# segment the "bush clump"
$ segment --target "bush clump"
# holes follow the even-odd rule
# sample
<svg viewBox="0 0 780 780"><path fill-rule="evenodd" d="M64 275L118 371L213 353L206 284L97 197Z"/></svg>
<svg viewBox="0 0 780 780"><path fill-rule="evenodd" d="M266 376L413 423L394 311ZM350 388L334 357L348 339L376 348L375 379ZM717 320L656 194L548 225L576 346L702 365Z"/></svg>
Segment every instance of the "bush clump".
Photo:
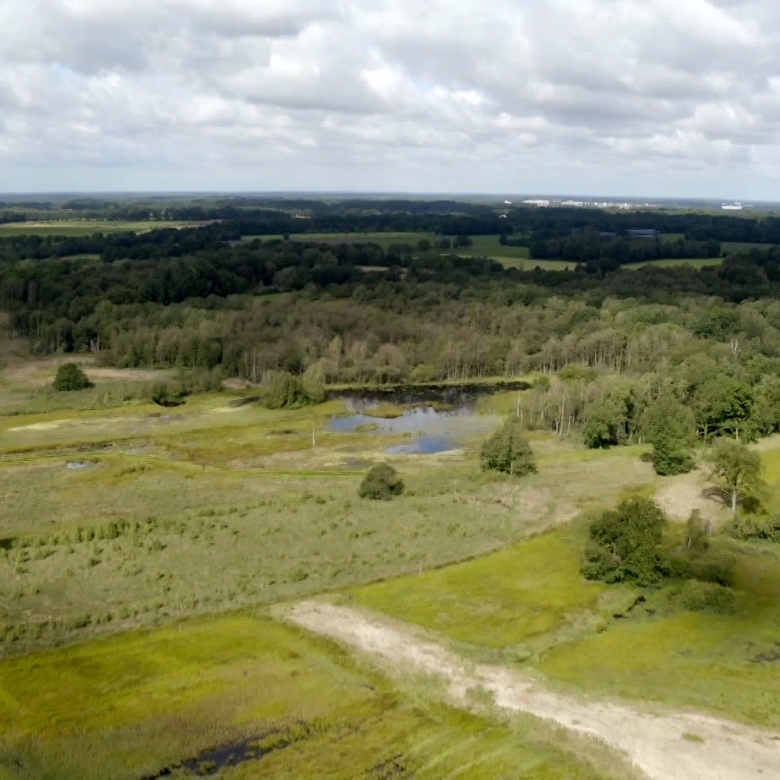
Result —
<svg viewBox="0 0 780 780"><path fill-rule="evenodd" d="M693 466L692 450L696 441L696 426L694 414L688 407L671 397L663 397L648 407L642 416L641 423L642 429L648 442L653 445L652 459L656 473L662 476L670 476L689 472Z"/></svg>
<svg viewBox="0 0 780 780"><path fill-rule="evenodd" d="M741 540L759 540L780 543L780 515L774 515L766 517L759 517L752 515L735 517L725 528L725 532L733 538Z"/></svg>
<svg viewBox="0 0 780 780"><path fill-rule="evenodd" d="M684 584L679 593L680 602L688 610L696 612L707 612L717 614L730 614L734 612L736 607L736 598L734 593L730 588L711 582L703 582L696 580L690 580Z"/></svg>
<svg viewBox="0 0 780 780"><path fill-rule="evenodd" d="M483 444L481 455L481 468L486 471L491 470L518 476L523 476L537 472L537 468L532 450L523 432L520 420L516 417L510 417L505 421L504 425Z"/></svg>
<svg viewBox="0 0 780 780"><path fill-rule="evenodd" d="M370 469L361 484L358 492L360 497L375 500L388 500L403 493L405 485L395 469L388 464L378 464Z"/></svg>
<svg viewBox="0 0 780 780"><path fill-rule="evenodd" d="M53 385L54 389L61 392L66 392L77 391L89 388L93 386L81 367L74 363L67 363L59 366Z"/></svg>
<svg viewBox="0 0 780 780"><path fill-rule="evenodd" d="M312 404L318 404L324 402L327 396L322 369L318 363L308 369L300 378L285 371L281 371L275 374L271 386L265 395L265 404L268 409L297 409Z"/></svg>
<svg viewBox="0 0 780 780"><path fill-rule="evenodd" d="M634 498L622 502L617 509L606 511L591 524L581 571L587 579L598 580L608 583L633 582L640 586L656 584L664 575L667 567L659 549L667 521L663 511L653 501L643 498Z"/></svg>

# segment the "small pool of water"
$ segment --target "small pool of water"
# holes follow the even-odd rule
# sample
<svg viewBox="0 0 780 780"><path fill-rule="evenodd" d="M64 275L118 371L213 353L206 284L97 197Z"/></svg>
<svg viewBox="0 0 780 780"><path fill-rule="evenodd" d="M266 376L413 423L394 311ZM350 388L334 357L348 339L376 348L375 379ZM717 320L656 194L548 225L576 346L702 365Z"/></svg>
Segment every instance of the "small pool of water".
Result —
<svg viewBox="0 0 780 780"><path fill-rule="evenodd" d="M476 417L476 408L472 405L464 405L448 411L441 411L428 407L406 409L401 417L391 418L374 417L370 415L370 406L361 404L358 410L348 416L332 418L330 425L331 431L352 433L358 430L371 428L377 432L387 434L422 433L444 432L452 427L453 418L463 418Z"/></svg>
<svg viewBox="0 0 780 780"><path fill-rule="evenodd" d="M399 455L422 454L436 454L456 450L460 448L449 436L432 436L428 435L419 437L411 443L387 447L384 451L388 454Z"/></svg>
<svg viewBox="0 0 780 780"><path fill-rule="evenodd" d="M389 436L403 436L410 441L388 447L385 452L394 455L435 454L460 449L464 440L471 436L487 434L496 427L496 417L477 414L477 394L458 391L439 398L399 397L389 399L385 396L361 394L345 394L341 395L349 414L331 419L329 427L332 432L351 433L357 432ZM370 412L389 400L406 407L400 416L394 418L374 417ZM439 408L439 404L446 405L444 409Z"/></svg>

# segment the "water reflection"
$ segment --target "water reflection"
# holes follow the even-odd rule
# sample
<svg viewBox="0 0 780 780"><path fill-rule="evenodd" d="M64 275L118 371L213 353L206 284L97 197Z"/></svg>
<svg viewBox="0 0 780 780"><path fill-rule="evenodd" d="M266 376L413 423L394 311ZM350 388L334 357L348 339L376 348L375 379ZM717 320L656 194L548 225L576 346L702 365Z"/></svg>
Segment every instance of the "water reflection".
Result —
<svg viewBox="0 0 780 780"><path fill-rule="evenodd" d="M448 394L448 400L395 398L345 394L341 396L350 414L332 419L329 426L332 431L344 433L360 432L381 435L402 435L409 438L410 442L388 447L385 451L392 455L435 454L460 449L465 437L485 434L493 430L496 424L495 417L477 414L477 396L460 392L456 395ZM407 408L397 408L398 416L392 417L372 416L372 410L378 414L392 413L394 409L386 407L389 400L396 404L401 403L408 404Z"/></svg>
<svg viewBox="0 0 780 780"><path fill-rule="evenodd" d="M385 449L385 453L396 455L421 454L435 454L452 451L460 448L453 440L446 436L420 436L412 443L392 446Z"/></svg>

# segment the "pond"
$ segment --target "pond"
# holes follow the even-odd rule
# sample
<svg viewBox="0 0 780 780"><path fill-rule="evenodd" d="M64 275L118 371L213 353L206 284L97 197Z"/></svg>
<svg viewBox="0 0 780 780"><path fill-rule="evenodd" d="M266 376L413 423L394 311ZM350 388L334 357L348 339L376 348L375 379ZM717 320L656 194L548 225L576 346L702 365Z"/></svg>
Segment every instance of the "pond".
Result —
<svg viewBox="0 0 780 780"><path fill-rule="evenodd" d="M435 454L461 449L463 439L470 436L487 434L495 428L495 419L477 413L477 404L480 398L500 391L528 389L528 384L519 382L497 387L489 386L403 388L384 391L375 389L330 394L329 398L344 400L349 414L331 419L330 430L343 433L361 432L379 435L402 435L409 438L409 442L388 447L385 452L396 455ZM402 408L389 411L396 416L385 416L387 404Z"/></svg>

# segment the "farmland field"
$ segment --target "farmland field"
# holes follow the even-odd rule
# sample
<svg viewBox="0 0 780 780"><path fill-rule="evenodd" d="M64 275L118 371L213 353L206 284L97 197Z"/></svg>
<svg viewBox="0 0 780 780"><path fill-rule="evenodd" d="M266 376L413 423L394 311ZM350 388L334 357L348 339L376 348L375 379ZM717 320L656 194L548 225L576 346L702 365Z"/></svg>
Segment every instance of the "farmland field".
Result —
<svg viewBox="0 0 780 780"><path fill-rule="evenodd" d="M648 266L655 267L688 267L698 269L713 266L717 266L722 264L722 259L718 258L701 258L697 259L679 258L671 258L624 265L623 268L631 270Z"/></svg>
<svg viewBox="0 0 780 780"><path fill-rule="evenodd" d="M0 225L0 236L27 235L38 235L42 236L51 235L74 237L92 235L96 233L131 232L140 233L160 228L180 228L194 226L201 223L174 221L132 221L134 222L103 220L62 220L64 221L6 223Z"/></svg>
<svg viewBox="0 0 780 780"><path fill-rule="evenodd" d="M721 246L723 254L733 254L746 253L753 249L764 251L771 247L773 245L767 244L740 242L723 242Z"/></svg>

